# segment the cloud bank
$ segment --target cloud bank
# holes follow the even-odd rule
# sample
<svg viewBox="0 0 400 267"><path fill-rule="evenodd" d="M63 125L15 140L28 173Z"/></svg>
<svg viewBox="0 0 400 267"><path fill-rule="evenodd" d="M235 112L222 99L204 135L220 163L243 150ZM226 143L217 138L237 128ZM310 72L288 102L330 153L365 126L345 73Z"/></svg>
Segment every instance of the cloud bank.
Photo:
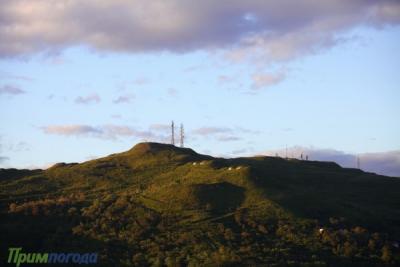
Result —
<svg viewBox="0 0 400 267"><path fill-rule="evenodd" d="M107 139L111 140L115 140L124 137L132 137L139 138L142 140L165 141L166 137L163 135L157 135L150 131L146 131L138 130L128 126L120 125L109 124L105 125L98 126L84 125L52 125L41 127L41 129L45 134L49 134L67 136L85 137Z"/></svg>
<svg viewBox="0 0 400 267"><path fill-rule="evenodd" d="M103 0L61 0L57 1L45 0L3 0L0 12L0 57L25 56L40 52L54 53L73 46L81 45L103 51L141 52L168 51L179 53L205 49L227 49L231 51L230 58L235 59L251 56L261 59L278 60L286 60L332 46L341 41L336 34L360 25L379 27L389 24L398 24L400 20L400 2L395 0L335 0L325 1L303 0L294 1L288 0L275 1L271 0L223 0L219 1L207 0L200 1L176 0L165 1L161 0L146 1L142 0L117 0L113 1Z"/></svg>
<svg viewBox="0 0 400 267"><path fill-rule="evenodd" d="M332 149L327 149L309 148L297 146L288 148L287 156L291 158L300 158L302 153L304 157L308 155L310 160L327 161L332 161L337 163L343 167L357 168L357 156L360 160L360 168L365 171L391 176L400 177L400 150L376 153L364 153L356 155ZM286 149L280 149L276 150L270 150L259 154L274 156L277 154L282 157L286 157Z"/></svg>
<svg viewBox="0 0 400 267"><path fill-rule="evenodd" d="M162 142L170 142L171 129L169 124L153 124L148 127L148 130L139 130L132 127L123 125L109 124L97 126L82 124L73 124L71 125L51 125L40 127L43 133L48 134L66 136L97 138L113 140L125 137L134 137L149 141ZM213 127L202 127L190 131L187 137L192 138L200 137L205 138L212 138L218 141L225 142L241 140L240 134L257 134L257 132L241 128ZM179 135L179 127L175 126L176 135Z"/></svg>

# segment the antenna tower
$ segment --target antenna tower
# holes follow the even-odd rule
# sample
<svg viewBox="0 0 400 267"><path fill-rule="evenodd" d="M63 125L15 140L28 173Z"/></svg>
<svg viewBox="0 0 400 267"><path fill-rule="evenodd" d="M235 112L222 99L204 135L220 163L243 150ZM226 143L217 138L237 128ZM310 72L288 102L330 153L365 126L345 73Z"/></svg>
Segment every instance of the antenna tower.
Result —
<svg viewBox="0 0 400 267"><path fill-rule="evenodd" d="M184 147L184 136L185 138L184 133L184 128L182 123L180 126L180 147Z"/></svg>
<svg viewBox="0 0 400 267"><path fill-rule="evenodd" d="M172 121L171 124L171 144L174 145L175 145L175 141L174 130L175 130L174 121Z"/></svg>

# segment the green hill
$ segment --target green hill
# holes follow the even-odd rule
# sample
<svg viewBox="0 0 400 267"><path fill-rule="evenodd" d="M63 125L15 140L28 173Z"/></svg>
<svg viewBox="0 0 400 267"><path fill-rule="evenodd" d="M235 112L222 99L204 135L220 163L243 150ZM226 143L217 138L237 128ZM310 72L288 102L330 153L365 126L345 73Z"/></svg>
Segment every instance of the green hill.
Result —
<svg viewBox="0 0 400 267"><path fill-rule="evenodd" d="M46 170L26 170L0 169L0 203L1 265L6 263L8 247L22 247L28 251L95 251L99 253L99 265L104 266L376 266L400 264L398 243L400 238L400 179L368 173L355 169L345 169L332 162L305 161L272 157L256 157L225 159L198 154L191 149L156 143L139 143L129 151L82 163L59 163Z"/></svg>

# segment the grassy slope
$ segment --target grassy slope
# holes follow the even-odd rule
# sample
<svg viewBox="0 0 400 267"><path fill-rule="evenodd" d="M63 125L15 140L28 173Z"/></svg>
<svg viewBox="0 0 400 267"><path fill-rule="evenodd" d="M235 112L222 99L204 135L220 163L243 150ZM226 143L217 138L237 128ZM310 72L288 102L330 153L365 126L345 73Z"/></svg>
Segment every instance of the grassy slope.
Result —
<svg viewBox="0 0 400 267"><path fill-rule="evenodd" d="M336 229L352 229L356 226L362 226L370 232L381 232L388 236L388 240L400 240L400 194L400 179L381 176L352 169L344 169L334 163L292 160L270 157L222 159L198 154L191 150L158 143L140 143L129 151L78 164L59 164L44 171L22 172L0 170L0 202L5 222L1 230L14 231L8 224L14 221L23 220L24 216L31 216L32 206L44 206L50 210L48 225L63 224L59 231L78 239L82 238L90 240L95 248L102 248L108 242L123 242L121 246L144 252L145 257L133 252L127 256L125 250L104 252L111 263L125 265L121 262L114 262L117 257L138 265L153 262L147 255L153 252L137 246L136 242L160 237L157 244L165 242L174 236L189 235L188 239L197 239L202 249L211 253L194 260L199 264L222 261L288 264L288 260L319 264L334 262L341 265L343 249L336 253L326 252L327 249L337 250L335 241L320 241L321 237L314 233L318 227L330 228L330 235L337 235ZM188 240L181 249L184 255L193 254L198 248ZM309 256L299 257L297 252L264 251L266 246L283 249L290 248ZM65 203L50 200L72 195L70 201ZM244 243L249 238L253 252L246 252ZM15 203L17 207L10 215L9 203ZM356 260L363 262L368 256L361 255ZM37 203L39 199L47 199L49 203ZM232 232L232 236L225 237L227 229ZM122 228L130 229L130 233L124 233ZM381 262L376 258L368 263ZM38 236L42 238L45 234L39 231ZM164 264L169 255L163 255ZM76 208L76 214L69 209ZM10 234L9 241L15 241ZM347 238L352 242L353 236ZM278 261L283 257L284 262Z"/></svg>

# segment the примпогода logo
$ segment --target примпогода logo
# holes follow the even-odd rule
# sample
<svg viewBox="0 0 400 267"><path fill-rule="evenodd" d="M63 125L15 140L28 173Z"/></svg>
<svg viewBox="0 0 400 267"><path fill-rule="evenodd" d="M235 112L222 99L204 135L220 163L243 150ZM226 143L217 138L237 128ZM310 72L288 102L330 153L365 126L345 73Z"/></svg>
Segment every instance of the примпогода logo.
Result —
<svg viewBox="0 0 400 267"><path fill-rule="evenodd" d="M56 263L65 264L71 263L80 264L96 264L98 259L98 253L53 253L42 253L22 252L22 248L21 247L17 248L9 248L9 251L7 263L16 265L16 267L20 267L21 264L58 264Z"/></svg>

